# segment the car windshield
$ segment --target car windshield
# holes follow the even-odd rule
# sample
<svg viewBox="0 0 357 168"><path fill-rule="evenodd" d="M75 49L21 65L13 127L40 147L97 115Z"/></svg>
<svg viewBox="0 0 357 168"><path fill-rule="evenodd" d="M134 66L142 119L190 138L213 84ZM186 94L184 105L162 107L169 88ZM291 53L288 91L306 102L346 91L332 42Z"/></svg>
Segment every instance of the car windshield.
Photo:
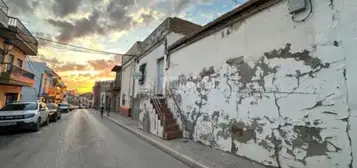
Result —
<svg viewBox="0 0 357 168"><path fill-rule="evenodd" d="M47 109L56 109L56 106L53 104L47 104L45 105L49 108Z"/></svg>
<svg viewBox="0 0 357 168"><path fill-rule="evenodd" d="M0 111L14 111L29 110L37 110L37 104L33 103L24 103L22 104L8 104L3 107Z"/></svg>
<svg viewBox="0 0 357 168"><path fill-rule="evenodd" d="M60 107L67 107L69 105L67 104L59 104Z"/></svg>

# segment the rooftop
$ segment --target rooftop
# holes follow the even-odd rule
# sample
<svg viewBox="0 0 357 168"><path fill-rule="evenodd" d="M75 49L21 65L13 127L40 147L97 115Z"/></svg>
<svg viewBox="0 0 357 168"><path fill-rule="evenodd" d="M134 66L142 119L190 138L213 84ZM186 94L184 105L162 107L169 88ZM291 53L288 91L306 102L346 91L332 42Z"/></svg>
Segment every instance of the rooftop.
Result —
<svg viewBox="0 0 357 168"><path fill-rule="evenodd" d="M205 25L198 31L194 32L189 35L182 38L170 46L168 50L171 52L173 52L180 48L191 44L217 31L236 21L246 18L258 12L267 7L280 1L282 0L248 0L247 2L228 12L224 14L216 19Z"/></svg>

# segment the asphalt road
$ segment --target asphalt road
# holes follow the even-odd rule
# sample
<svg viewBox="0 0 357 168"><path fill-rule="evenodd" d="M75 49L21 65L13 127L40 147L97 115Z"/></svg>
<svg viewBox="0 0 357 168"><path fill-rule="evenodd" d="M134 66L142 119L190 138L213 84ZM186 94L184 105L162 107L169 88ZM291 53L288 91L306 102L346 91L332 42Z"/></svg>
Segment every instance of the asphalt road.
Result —
<svg viewBox="0 0 357 168"><path fill-rule="evenodd" d="M44 127L37 133L28 132L4 133L0 133L0 167L3 168L162 168L166 167L171 168L185 168L189 167L184 164L144 141L104 118L102 119L98 116L87 110L77 110L67 114L63 114L61 120Z"/></svg>

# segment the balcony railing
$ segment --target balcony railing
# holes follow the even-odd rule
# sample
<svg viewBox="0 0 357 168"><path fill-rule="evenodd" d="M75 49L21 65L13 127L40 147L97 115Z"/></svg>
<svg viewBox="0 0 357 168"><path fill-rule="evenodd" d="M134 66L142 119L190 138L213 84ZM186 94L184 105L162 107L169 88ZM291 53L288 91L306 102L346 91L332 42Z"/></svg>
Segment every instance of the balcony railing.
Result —
<svg viewBox="0 0 357 168"><path fill-rule="evenodd" d="M7 14L8 10L8 9L7 5L2 1L4 0L0 0L0 22L2 25L2 26L7 28L8 24L8 22L9 18Z"/></svg>
<svg viewBox="0 0 357 168"><path fill-rule="evenodd" d="M22 23L18 18L10 17L9 18L8 25L14 27L16 27L21 32L17 32L20 36L25 42L30 43L30 45L35 47L36 49L38 45L37 39L36 41L35 37L32 34Z"/></svg>
<svg viewBox="0 0 357 168"><path fill-rule="evenodd" d="M21 68L16 66L9 63L0 63L0 74L7 73L10 75L19 76L20 76L20 79L24 79L24 81L19 81L22 82L29 83L33 83L35 76L35 75Z"/></svg>

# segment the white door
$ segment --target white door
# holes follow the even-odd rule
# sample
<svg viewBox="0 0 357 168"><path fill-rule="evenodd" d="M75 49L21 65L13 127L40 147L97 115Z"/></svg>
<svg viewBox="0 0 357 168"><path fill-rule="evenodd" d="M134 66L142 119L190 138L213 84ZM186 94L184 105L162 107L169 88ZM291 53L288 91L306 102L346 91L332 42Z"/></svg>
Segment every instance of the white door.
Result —
<svg viewBox="0 0 357 168"><path fill-rule="evenodd" d="M164 69L164 59L162 58L158 60L157 63L157 94L163 94L163 84L164 72L163 67Z"/></svg>

